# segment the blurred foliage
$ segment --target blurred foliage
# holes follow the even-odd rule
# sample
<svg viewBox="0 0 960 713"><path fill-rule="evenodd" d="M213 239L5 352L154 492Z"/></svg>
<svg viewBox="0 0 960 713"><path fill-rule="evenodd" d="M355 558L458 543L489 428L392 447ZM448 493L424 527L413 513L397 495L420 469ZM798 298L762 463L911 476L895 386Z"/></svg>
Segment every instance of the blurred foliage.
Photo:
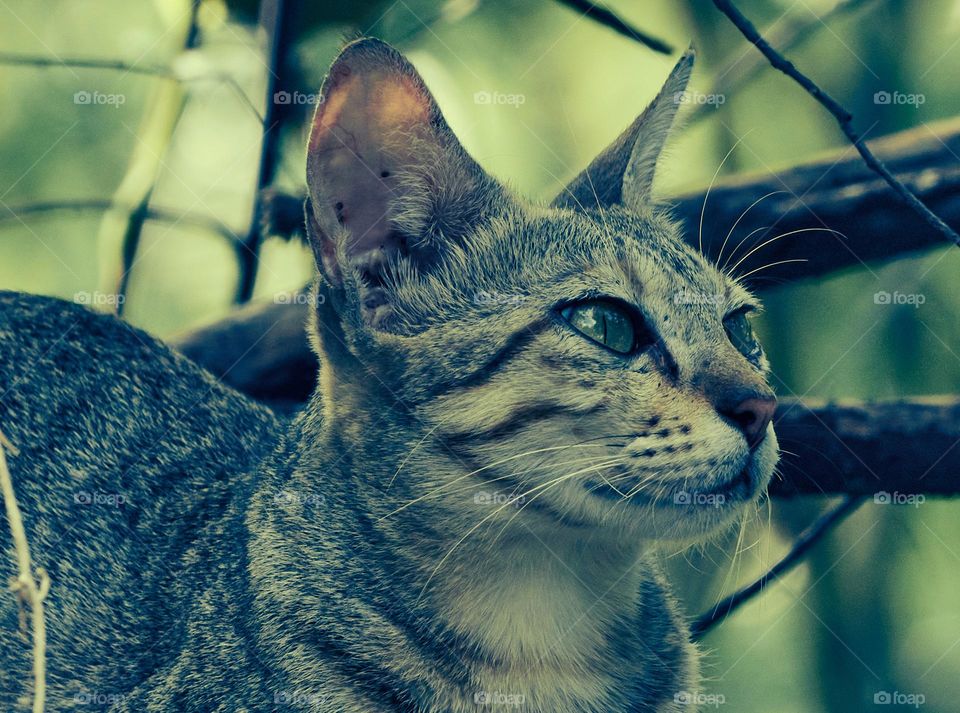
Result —
<svg viewBox="0 0 960 713"><path fill-rule="evenodd" d="M0 38L5 51L46 57L119 59L134 68L170 67L182 78L183 107L170 145L151 162L140 135L159 83L171 81L131 71L0 66L0 149L0 287L66 297L107 289L113 284L117 243L102 215L94 212L47 212L15 217L17 207L48 201L111 198L123 182L152 162L157 173L150 205L217 219L240 237L248 228L257 172L265 74L254 0L205 0L200 11L201 45L184 54L187 0L16 0L0 4ZM293 2L295 38L282 69L281 89L313 93L343 38L371 32L399 45L417 65L467 148L489 171L532 197L547 199L625 126L654 94L672 63L548 0ZM960 523L953 502L928 502L914 509L867 504L802 566L707 637L706 690L725 694L725 708L740 713L841 713L874 710L873 696L882 691L924 694L926 711L960 712L960 610ZM946 248L886 266L859 269L821 281L766 290L767 312L760 325L774 367L778 392L811 397L883 398L960 391L959 250ZM960 4L954 0L880 0L821 29L790 56L853 112L870 138L960 113ZM792 83L770 69L676 139L659 174L663 195L709 182L725 152L742 139L720 173L772 170L844 144L832 120ZM228 312L238 276L234 250L225 239L190 221L147 221L131 280L126 317L163 337ZM766 507L728 539L670 559L689 609L697 611L770 564L825 504L799 501ZM692 38L700 50L694 88L708 92L714 74L753 51L706 0L610 1L622 18L683 48ZM307 250L298 245L267 240L255 292L261 297L304 284L312 271ZM304 135L309 105L291 105L284 114L277 185L294 190L302 185ZM743 0L738 4L763 28L774 28L786 18L814 23L836 0ZM872 295L879 290L925 295L923 305L876 305ZM924 95L920 106L874 104L875 91ZM473 94L483 91L522 95L519 105L477 105ZM107 103L75 103L77 91L123 98ZM722 238L729 226L707 226L706 240ZM796 238L816 249L816 233Z"/></svg>

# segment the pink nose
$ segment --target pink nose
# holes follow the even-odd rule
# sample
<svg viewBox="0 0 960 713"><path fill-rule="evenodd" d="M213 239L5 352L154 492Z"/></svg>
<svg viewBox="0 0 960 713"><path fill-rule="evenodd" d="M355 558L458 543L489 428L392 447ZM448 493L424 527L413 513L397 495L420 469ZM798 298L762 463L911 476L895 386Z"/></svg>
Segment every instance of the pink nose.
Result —
<svg viewBox="0 0 960 713"><path fill-rule="evenodd" d="M762 396L746 398L731 409L724 411L723 414L737 425L743 433L751 449L755 449L764 439L767 429L775 413L777 402L774 396Z"/></svg>

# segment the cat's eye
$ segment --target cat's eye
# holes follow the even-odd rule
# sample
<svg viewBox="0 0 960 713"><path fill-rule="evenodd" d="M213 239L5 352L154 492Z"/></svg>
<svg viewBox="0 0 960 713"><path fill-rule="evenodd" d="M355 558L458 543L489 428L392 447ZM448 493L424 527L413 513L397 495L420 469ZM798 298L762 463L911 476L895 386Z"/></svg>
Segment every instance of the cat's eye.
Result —
<svg viewBox="0 0 960 713"><path fill-rule="evenodd" d="M639 315L634 314L628 307L608 300L590 300L564 306L559 313L571 327L585 337L617 353L625 355L633 353L641 344L643 330L638 329Z"/></svg>
<svg viewBox="0 0 960 713"><path fill-rule="evenodd" d="M758 362L762 354L762 349L753 331L749 316L750 309L741 309L729 315L724 320L724 328L731 342L739 352L752 362Z"/></svg>

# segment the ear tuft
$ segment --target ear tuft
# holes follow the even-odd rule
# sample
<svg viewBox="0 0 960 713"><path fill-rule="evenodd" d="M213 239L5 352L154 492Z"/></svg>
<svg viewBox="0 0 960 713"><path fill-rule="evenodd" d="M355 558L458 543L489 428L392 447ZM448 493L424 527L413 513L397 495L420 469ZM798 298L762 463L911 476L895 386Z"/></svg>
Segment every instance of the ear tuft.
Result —
<svg viewBox="0 0 960 713"><path fill-rule="evenodd" d="M638 118L606 149L566 186L553 202L554 206L577 209L604 208L620 204L630 207L638 207L649 203L652 198L652 185L658 160L674 125L679 107L685 100L685 92L694 66L695 52L691 46L679 59L657 96Z"/></svg>

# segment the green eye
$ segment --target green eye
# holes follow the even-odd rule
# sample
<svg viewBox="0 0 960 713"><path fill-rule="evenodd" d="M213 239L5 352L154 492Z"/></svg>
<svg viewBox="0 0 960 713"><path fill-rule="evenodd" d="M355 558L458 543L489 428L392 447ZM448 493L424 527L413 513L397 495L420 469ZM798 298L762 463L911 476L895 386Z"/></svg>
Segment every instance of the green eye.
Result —
<svg viewBox="0 0 960 713"><path fill-rule="evenodd" d="M583 336L620 354L630 354L637 348L638 342L634 319L626 307L611 302L596 300L569 305L560 310L560 314L569 325Z"/></svg>
<svg viewBox="0 0 960 713"><path fill-rule="evenodd" d="M728 316L724 321L725 330L732 344L750 361L758 362L763 351L755 336L747 314L748 310L741 310Z"/></svg>

